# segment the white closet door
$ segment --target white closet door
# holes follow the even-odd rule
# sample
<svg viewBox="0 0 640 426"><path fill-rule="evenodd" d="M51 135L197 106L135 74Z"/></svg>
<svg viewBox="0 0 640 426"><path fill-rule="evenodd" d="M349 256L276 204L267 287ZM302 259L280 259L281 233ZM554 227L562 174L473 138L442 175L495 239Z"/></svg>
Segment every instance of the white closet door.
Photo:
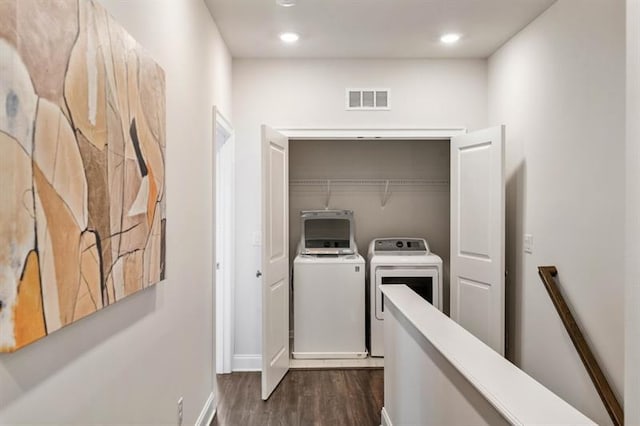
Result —
<svg viewBox="0 0 640 426"><path fill-rule="evenodd" d="M505 341L505 195L504 168L504 126L500 126L451 138L451 271L450 276L451 304L451 317L461 325L499 353L504 355Z"/></svg>
<svg viewBox="0 0 640 426"><path fill-rule="evenodd" d="M288 138L266 126L262 126L262 167L263 177L262 200L262 266L263 270L262 289L262 399L267 400L289 369L289 304L288 201Z"/></svg>

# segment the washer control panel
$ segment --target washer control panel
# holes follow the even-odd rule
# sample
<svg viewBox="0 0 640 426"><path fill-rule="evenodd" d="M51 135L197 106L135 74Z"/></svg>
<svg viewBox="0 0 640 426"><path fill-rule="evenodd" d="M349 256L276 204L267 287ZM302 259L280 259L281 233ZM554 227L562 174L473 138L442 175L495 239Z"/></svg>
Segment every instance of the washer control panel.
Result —
<svg viewBox="0 0 640 426"><path fill-rule="evenodd" d="M379 239L375 240L374 248L375 252L381 253L396 252L401 252L404 254L428 254L428 247L424 239L412 239L408 238L396 239L390 238L388 239Z"/></svg>

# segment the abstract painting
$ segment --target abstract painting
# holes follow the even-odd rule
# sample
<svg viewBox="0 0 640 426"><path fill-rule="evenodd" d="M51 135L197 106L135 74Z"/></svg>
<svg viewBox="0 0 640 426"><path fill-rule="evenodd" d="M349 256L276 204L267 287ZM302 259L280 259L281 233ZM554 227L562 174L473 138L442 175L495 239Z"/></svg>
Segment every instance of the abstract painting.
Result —
<svg viewBox="0 0 640 426"><path fill-rule="evenodd" d="M57 330L164 279L165 269L166 201L165 192L165 72L97 2L86 0L0 0L0 352L12 352Z"/></svg>

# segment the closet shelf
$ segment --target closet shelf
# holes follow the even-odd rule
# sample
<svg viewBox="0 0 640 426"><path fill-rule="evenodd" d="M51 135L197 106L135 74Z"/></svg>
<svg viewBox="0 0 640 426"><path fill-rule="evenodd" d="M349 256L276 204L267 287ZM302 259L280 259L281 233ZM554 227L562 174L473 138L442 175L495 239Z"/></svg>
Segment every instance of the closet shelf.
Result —
<svg viewBox="0 0 640 426"><path fill-rule="evenodd" d="M409 188L424 187L447 187L449 184L449 180L425 179L290 179L290 187L320 187L325 188L329 186L333 188L346 187L376 187L378 188L387 186L397 188L405 187Z"/></svg>
<svg viewBox="0 0 640 426"><path fill-rule="evenodd" d="M291 179L289 185L292 191L299 192L305 191L325 194L325 208L329 207L331 196L333 192L350 192L357 191L380 192L381 196L381 206L385 207L390 198L393 191L400 192L425 191L444 192L449 190L449 180L427 179Z"/></svg>

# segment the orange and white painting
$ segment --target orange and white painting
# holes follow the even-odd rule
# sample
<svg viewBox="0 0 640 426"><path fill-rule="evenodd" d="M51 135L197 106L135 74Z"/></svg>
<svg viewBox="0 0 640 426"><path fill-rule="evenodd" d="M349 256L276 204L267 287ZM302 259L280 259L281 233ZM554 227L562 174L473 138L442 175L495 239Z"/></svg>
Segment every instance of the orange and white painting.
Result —
<svg viewBox="0 0 640 426"><path fill-rule="evenodd" d="M165 82L163 70L97 2L86 0L0 0L0 352L11 352L164 279L166 206L165 189Z"/></svg>

